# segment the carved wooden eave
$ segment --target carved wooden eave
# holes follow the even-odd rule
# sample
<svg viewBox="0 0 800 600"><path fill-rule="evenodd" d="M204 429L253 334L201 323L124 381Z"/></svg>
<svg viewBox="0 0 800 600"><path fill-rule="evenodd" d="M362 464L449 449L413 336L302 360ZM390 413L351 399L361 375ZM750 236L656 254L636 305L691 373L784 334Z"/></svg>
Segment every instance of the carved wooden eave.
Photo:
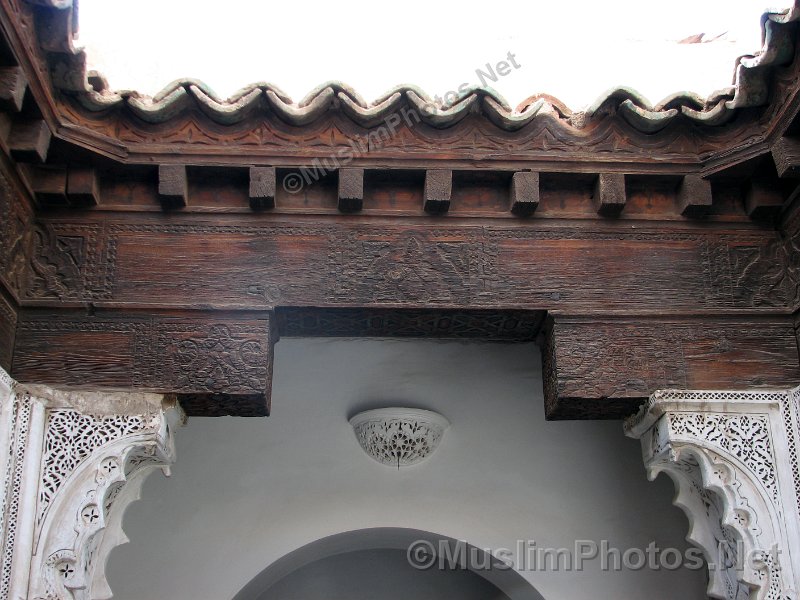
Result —
<svg viewBox="0 0 800 600"><path fill-rule="evenodd" d="M225 101L197 81L176 81L154 97L110 90L99 75L86 72L84 54L74 47L77 14L70 0L0 0L0 151L0 363L18 380L62 387L176 393L188 414L264 415L269 409L273 346L279 335L405 335L543 342L546 408L549 418L617 418L629 414L657 388L721 389L784 387L800 381L797 328L800 323L800 203L795 176L800 175L800 67L797 23L800 7L763 17L763 47L757 55L738 59L732 85L705 100L681 93L654 105L630 89L613 89L580 114L548 96L534 96L514 110L492 90L472 90L449 105L435 105L419 88L401 85L370 104L341 83L324 84L296 104L272 84L253 84Z"/></svg>

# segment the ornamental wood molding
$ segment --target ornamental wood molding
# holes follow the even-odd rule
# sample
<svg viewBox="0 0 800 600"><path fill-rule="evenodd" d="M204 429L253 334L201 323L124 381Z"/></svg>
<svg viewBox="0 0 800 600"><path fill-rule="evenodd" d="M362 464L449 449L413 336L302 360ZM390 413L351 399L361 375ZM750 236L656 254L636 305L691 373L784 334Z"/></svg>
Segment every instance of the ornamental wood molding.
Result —
<svg viewBox="0 0 800 600"><path fill-rule="evenodd" d="M800 473L797 450L800 446L800 389L765 391L691 391L669 390L656 392L637 414L625 422L626 435L641 439L645 467L651 480L662 471L672 477L677 491L674 504L686 512L690 524L689 541L703 550L710 572L708 591L709 597L730 600L742 598L785 600L799 598L800 585Z"/></svg>
<svg viewBox="0 0 800 600"><path fill-rule="evenodd" d="M653 105L630 89L611 90L585 111L573 112L551 96L535 96L514 109L490 90L473 90L449 105L434 105L421 89L402 85L370 104L342 83L324 84L296 103L271 84L253 85L225 101L198 81L178 81L154 97L115 92L85 66L85 56L72 44L78 13L70 0L0 0L0 337L0 364L18 380L69 388L129 390L176 395L188 414L262 416L269 413L274 345L281 335L428 336L539 342L543 349L547 418L619 418L629 415L657 389L674 386L696 389L780 387L800 382L797 327L800 315L800 153L797 139L800 86L798 7L762 18L763 46L755 56L740 58L732 85L706 100L680 94Z"/></svg>
<svg viewBox="0 0 800 600"><path fill-rule="evenodd" d="M185 419L179 405L156 394L130 393L63 392L42 386L23 386L13 381L4 371L0 371L0 476L3 482L0 584L0 599L99 600L113 596L105 578L105 567L110 551L127 540L122 530L122 519L127 506L138 498L143 479L156 468L168 469L175 459L173 429Z"/></svg>

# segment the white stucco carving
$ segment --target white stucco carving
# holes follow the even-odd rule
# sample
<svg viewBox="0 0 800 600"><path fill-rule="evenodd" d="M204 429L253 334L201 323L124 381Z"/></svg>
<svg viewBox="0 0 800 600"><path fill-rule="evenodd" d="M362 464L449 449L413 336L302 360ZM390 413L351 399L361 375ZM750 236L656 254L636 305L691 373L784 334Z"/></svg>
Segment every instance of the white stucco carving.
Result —
<svg viewBox="0 0 800 600"><path fill-rule="evenodd" d="M414 465L429 457L438 446L449 423L442 415L428 410L404 408L384 408L365 411L356 415L350 419L350 423L363 450L373 459L383 464L397 467Z"/></svg>
<svg viewBox="0 0 800 600"><path fill-rule="evenodd" d="M645 466L651 480L664 471L674 480L677 492L674 503L686 512L691 525L687 539L703 550L710 569L709 597L730 600L797 600L800 583L800 477L797 457L800 440L800 388L786 391L745 392L657 391L637 414L624 423L626 434L641 440Z"/></svg>
<svg viewBox="0 0 800 600"><path fill-rule="evenodd" d="M0 566L0 600L103 600L112 596L104 575L105 563L112 548L128 540L121 529L123 512L137 498L144 478L155 468L167 468L174 461L173 428L184 419L176 402L165 402L162 396L154 394L125 393L63 392L40 386L26 386L14 383L4 372L0 372L0 478L2 484L0 538L2 542L2 562Z"/></svg>

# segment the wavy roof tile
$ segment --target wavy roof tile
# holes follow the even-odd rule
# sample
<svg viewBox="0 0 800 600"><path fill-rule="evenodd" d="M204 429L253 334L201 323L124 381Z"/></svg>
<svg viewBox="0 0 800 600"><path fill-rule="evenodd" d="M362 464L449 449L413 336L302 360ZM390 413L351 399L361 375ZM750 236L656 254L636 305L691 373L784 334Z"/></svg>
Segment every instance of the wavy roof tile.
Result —
<svg viewBox="0 0 800 600"><path fill-rule="evenodd" d="M513 109L498 92L488 88L471 88L451 103L439 105L421 89L412 85L398 85L369 104L355 90L340 82L328 82L314 89L298 103L274 85L263 81L244 87L227 99L220 98L203 82L192 79L176 80L152 97L133 91L113 91L99 73L87 73L85 52L75 48L72 37L76 29L76 8L72 0L27 0L32 3L56 9L48 25L48 31L57 33L39 41L48 53L53 85L76 98L85 109L94 113L125 108L145 122L162 123L197 108L218 124L235 124L258 112L272 112L289 124L301 126L311 123L332 109L339 110L359 125L372 128L403 106L413 107L424 122L439 129L453 126L470 113L481 113L504 131L518 130L542 115L554 116L576 128L583 128L596 116L614 110L634 128L644 133L656 133L679 119L708 126L720 126L731 120L738 109L763 106L768 103L770 74L774 68L791 63L794 56L794 22L800 20L800 0L789 9L766 13L761 17L762 45L760 52L737 58L732 84L705 99L687 92L676 93L653 105L634 89L621 87L608 90L584 111L573 112L555 98L542 94L532 96Z"/></svg>

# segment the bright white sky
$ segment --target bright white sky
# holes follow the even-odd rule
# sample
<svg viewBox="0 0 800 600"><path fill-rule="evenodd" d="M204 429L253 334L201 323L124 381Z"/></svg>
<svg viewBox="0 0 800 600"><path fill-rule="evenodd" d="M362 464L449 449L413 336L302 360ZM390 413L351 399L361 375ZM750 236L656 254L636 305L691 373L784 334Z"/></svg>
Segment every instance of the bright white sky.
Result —
<svg viewBox="0 0 800 600"><path fill-rule="evenodd" d="M223 98L251 82L270 81L298 101L319 84L336 79L351 85L369 102L399 83L413 83L440 97L464 84L479 85L476 70L505 59L511 51L519 67L490 84L514 106L537 91L554 95L575 110L592 103L604 90L619 85L632 86L654 102L683 89L705 96L731 83L735 58L761 48L759 17L766 7L762 0L547 0L461 3L408 0L398 2L223 0L80 0L78 42L87 49L90 67L104 73L113 89L132 89L152 95L174 79L189 77L204 80ZM698 33L726 36L712 43L677 45L677 41ZM771 6L788 7L789 0L773 0Z"/></svg>

